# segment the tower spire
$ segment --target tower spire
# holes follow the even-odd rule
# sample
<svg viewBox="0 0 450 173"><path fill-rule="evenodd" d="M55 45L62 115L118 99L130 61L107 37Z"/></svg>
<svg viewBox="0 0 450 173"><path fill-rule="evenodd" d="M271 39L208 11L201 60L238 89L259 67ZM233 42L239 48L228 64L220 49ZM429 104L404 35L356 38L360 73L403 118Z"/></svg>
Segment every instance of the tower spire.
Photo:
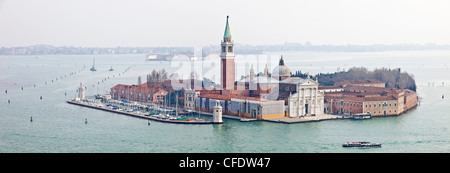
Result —
<svg viewBox="0 0 450 173"><path fill-rule="evenodd" d="M227 16L226 26L225 28L224 37L224 41L227 42L231 42L231 35L230 31L229 22L228 23L229 16Z"/></svg>

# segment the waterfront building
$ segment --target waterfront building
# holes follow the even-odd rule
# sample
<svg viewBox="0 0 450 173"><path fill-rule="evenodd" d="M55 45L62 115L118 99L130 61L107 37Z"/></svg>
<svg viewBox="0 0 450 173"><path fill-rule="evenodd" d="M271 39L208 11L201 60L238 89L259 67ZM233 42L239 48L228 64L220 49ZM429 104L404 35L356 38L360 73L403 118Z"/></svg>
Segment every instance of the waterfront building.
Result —
<svg viewBox="0 0 450 173"><path fill-rule="evenodd" d="M360 113L369 113L373 116L393 116L398 115L416 106L418 101L416 92L408 89L397 89L374 86L352 85L346 85L341 91L333 92L325 92L325 112L329 113L350 115Z"/></svg>
<svg viewBox="0 0 450 173"><path fill-rule="evenodd" d="M140 102L153 103L161 104L166 100L164 99L169 92L169 91L162 86L162 84L149 85L148 83L143 83L145 84L137 85L127 85L119 84L111 88L111 98L114 99L118 100L122 99Z"/></svg>
<svg viewBox="0 0 450 173"><path fill-rule="evenodd" d="M256 97L234 96L229 95L225 96L218 94L205 94L199 96L196 100L195 104L196 106L196 110L199 110L207 112L212 112L214 104L218 101L222 107L222 113L229 115L232 115L242 117L261 119L281 117L285 117L285 106L283 100L278 100L270 101L272 100L261 99Z"/></svg>
<svg viewBox="0 0 450 173"><path fill-rule="evenodd" d="M318 90L319 82L318 84L317 77L315 81L307 77L307 79L302 79L295 82L296 93L290 94L289 99L289 117L295 117L304 116L309 114L314 115L320 115L324 113L324 93Z"/></svg>

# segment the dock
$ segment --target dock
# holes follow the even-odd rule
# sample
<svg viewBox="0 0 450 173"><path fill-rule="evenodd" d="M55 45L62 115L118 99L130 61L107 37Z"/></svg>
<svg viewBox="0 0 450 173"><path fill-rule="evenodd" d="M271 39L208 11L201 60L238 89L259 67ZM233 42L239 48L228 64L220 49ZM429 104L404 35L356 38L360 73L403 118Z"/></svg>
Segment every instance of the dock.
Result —
<svg viewBox="0 0 450 173"><path fill-rule="evenodd" d="M85 107L101 110L111 112L125 115L138 118L150 120L167 123L182 124L202 124L206 125L207 124L219 124L221 123L210 121L188 121L174 120L155 118L157 117L145 116L146 115L131 112L127 112L116 110L111 109L94 105L89 104L81 101L78 101L74 99L69 99L71 100L67 100L67 103Z"/></svg>
<svg viewBox="0 0 450 173"><path fill-rule="evenodd" d="M288 124L297 123L316 122L317 122L325 120L333 120L344 119L345 117L341 115L321 114L323 115L317 115L313 116L311 115L299 117L291 118L292 117L273 118L269 119L265 119L263 120L269 122L282 123Z"/></svg>

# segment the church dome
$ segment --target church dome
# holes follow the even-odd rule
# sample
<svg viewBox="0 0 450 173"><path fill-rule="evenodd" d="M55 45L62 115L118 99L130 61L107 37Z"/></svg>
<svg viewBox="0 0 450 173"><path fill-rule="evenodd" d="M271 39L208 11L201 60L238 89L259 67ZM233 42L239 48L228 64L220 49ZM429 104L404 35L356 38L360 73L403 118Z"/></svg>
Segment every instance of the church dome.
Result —
<svg viewBox="0 0 450 173"><path fill-rule="evenodd" d="M273 69L272 76L275 77L290 77L290 70L286 65L285 67L284 61L282 55L278 66Z"/></svg>

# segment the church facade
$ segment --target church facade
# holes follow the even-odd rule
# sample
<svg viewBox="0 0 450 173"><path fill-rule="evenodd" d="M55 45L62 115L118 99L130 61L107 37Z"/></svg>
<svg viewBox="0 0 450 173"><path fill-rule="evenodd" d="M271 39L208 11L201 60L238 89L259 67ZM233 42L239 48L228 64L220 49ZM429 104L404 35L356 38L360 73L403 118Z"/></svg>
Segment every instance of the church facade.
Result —
<svg viewBox="0 0 450 173"><path fill-rule="evenodd" d="M318 115L323 114L324 110L324 93L318 90L318 86L319 84L317 80L313 80L308 78L309 79L304 79L296 85L297 91L296 93L290 95L288 99L289 117L296 117L308 115Z"/></svg>

